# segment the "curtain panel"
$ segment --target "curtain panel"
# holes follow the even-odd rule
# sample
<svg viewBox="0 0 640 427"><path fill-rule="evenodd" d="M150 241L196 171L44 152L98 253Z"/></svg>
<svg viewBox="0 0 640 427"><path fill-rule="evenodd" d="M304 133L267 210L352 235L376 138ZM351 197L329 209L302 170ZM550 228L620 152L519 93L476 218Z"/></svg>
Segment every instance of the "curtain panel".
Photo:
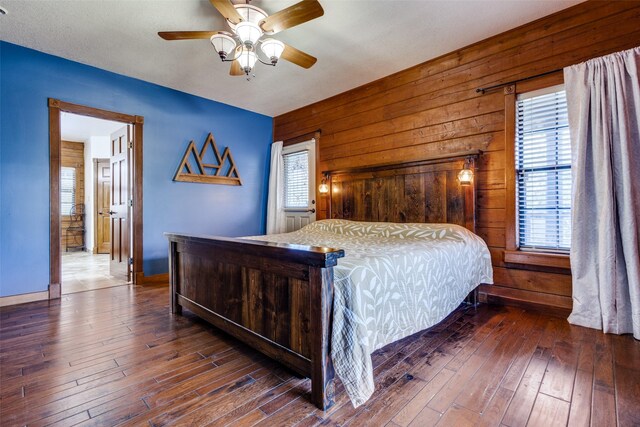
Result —
<svg viewBox="0 0 640 427"><path fill-rule="evenodd" d="M286 230L286 220L284 212L284 168L282 152L283 148L283 141L277 141L272 144L271 149L271 155L267 209L267 213L266 230L267 234L273 234L284 233Z"/></svg>
<svg viewBox="0 0 640 427"><path fill-rule="evenodd" d="M573 181L571 262L573 286L573 310L569 318L569 323L598 329L615 334L632 333L636 339L640 339L640 85L640 48L634 48L565 68L564 73L572 147L572 175Z"/></svg>

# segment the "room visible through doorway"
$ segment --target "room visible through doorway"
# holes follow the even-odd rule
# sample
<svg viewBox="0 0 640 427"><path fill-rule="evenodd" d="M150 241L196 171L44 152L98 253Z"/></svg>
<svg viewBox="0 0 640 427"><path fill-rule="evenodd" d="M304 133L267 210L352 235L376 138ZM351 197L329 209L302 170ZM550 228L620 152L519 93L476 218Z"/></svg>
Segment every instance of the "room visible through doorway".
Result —
<svg viewBox="0 0 640 427"><path fill-rule="evenodd" d="M127 270L129 266L128 250L131 239L127 218L129 211L127 189L131 181L128 161L129 143L132 137L129 124L62 112L61 118L60 222L61 228L61 293L66 294L128 284Z"/></svg>

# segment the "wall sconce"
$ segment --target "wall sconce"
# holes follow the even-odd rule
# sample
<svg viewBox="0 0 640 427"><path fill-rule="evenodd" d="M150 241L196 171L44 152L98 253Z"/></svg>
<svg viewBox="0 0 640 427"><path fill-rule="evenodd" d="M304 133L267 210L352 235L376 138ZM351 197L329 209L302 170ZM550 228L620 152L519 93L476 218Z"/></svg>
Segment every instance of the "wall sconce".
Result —
<svg viewBox="0 0 640 427"><path fill-rule="evenodd" d="M474 173L472 169L471 170L472 164L472 157L467 157L464 164L463 169L459 172L458 177L459 182L463 186L467 186L472 184Z"/></svg>
<svg viewBox="0 0 640 427"><path fill-rule="evenodd" d="M327 194L329 191L329 186L327 183L327 181L328 177L326 173L322 175L324 176L323 177L319 186L318 190L320 194Z"/></svg>

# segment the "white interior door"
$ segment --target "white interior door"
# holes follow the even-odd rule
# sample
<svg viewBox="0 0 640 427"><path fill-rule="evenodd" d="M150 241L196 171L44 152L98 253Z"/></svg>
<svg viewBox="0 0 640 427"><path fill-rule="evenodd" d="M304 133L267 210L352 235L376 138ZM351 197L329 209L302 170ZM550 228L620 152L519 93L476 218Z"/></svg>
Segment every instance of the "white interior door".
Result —
<svg viewBox="0 0 640 427"><path fill-rule="evenodd" d="M284 194L285 202L286 232L295 231L316 220L315 181L315 139L289 146L283 148L284 172L284 181L285 189Z"/></svg>

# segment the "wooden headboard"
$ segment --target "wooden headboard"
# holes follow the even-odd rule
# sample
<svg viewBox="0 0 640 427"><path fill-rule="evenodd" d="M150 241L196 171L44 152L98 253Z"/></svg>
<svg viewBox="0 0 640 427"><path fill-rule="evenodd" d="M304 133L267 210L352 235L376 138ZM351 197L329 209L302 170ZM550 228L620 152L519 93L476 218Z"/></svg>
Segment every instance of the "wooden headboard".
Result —
<svg viewBox="0 0 640 427"><path fill-rule="evenodd" d="M407 163L325 172L330 182L329 207L329 217L350 220L406 223L406 222L425 223L454 223L475 232L475 178L471 185L463 186L458 182L457 175L464 167L465 159L470 159L470 168L474 168L475 160L481 152L473 152L458 156Z"/></svg>

